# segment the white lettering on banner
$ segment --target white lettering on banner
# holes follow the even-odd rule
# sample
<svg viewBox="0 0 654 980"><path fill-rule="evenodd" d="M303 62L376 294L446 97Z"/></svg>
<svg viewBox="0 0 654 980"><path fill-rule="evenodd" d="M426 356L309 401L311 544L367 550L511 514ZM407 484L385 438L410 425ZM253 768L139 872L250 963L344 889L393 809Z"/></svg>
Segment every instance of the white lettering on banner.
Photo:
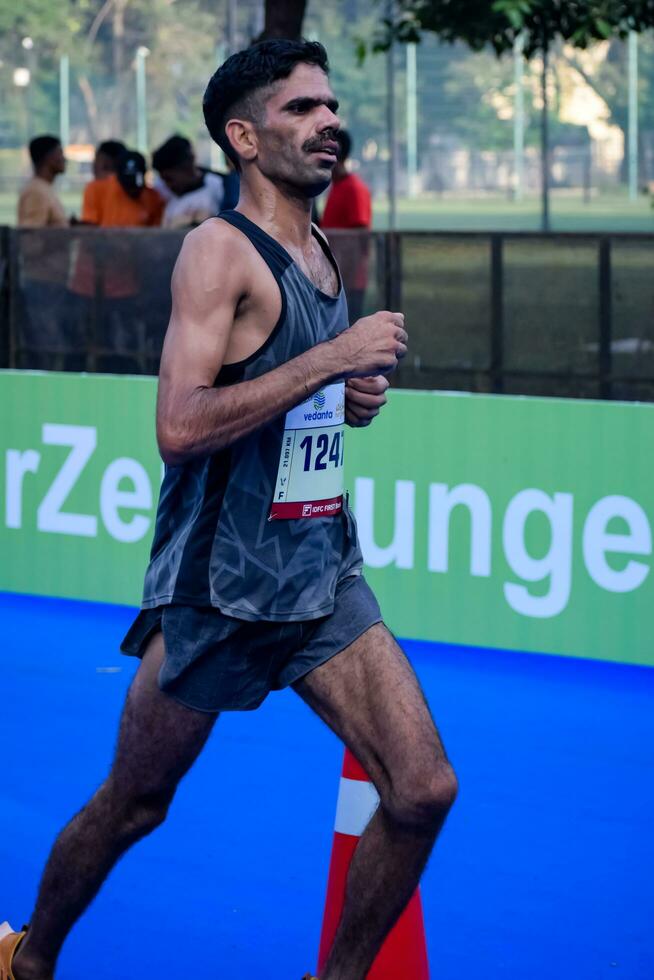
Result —
<svg viewBox="0 0 654 980"><path fill-rule="evenodd" d="M550 495L539 489L529 488L519 492L509 501L502 524L502 541L505 559L514 575L523 581L504 582L503 590L506 601L515 612L531 618L549 618L559 615L569 604L572 585L574 499L572 493L556 492ZM608 592L623 593L638 589L649 575L650 565L630 559L620 571L608 565L607 553L644 556L652 554L652 531L646 513L636 501L624 496L609 495L593 504L584 522L582 542L583 560L594 583ZM490 577L493 513L491 500L483 489L473 484L448 485L436 482L428 487L427 567L429 571L443 574L449 571L450 520L453 509L463 504L470 511L470 575ZM394 567L407 571L414 568L415 540L416 488L412 480L395 481L391 544L379 547L374 538L375 516L375 479L359 476L354 482L356 519L365 563L372 568ZM526 523L532 514L541 514L549 524L550 538L547 553L537 558L527 552ZM606 528L613 518L623 519L628 528L627 534L609 533ZM545 582L548 590L542 595L534 595L528 585Z"/></svg>
<svg viewBox="0 0 654 980"><path fill-rule="evenodd" d="M103 475L100 490L100 509L103 521L109 533L117 540L130 543L140 540L147 532L151 523L150 518L137 514L125 522L119 515L119 508L129 508L133 510L149 510L152 506L152 489L147 473L141 464L131 458L120 458L115 460L108 466ZM134 487L130 490L120 490L119 485L122 479L129 479Z"/></svg>
<svg viewBox="0 0 654 980"><path fill-rule="evenodd" d="M470 571L473 576L488 577L491 573L491 532L492 512L489 496L479 487L472 484L462 484L451 489L445 484L440 483L429 485L429 522L428 567L431 572L447 572L449 563L449 528L451 511L457 506L465 506L470 514Z"/></svg>
<svg viewBox="0 0 654 980"><path fill-rule="evenodd" d="M618 571L610 567L606 559L606 553L650 555L652 551L652 540L651 529L645 513L636 502L627 497L615 495L606 497L596 503L589 513L584 526L583 539L583 550L586 566L591 577L601 588L618 593L632 591L641 585L649 573L649 566L642 562L629 561L624 569ZM608 533L607 527L612 518L620 518L626 522L629 528L629 534Z"/></svg>
<svg viewBox="0 0 654 980"><path fill-rule="evenodd" d="M568 605L572 589L574 500L570 492L547 493L535 487L520 491L509 501L501 523L503 553L515 580L501 583L506 602L518 614L536 619L558 616ZM627 593L638 589L649 576L650 564L632 557L652 555L652 530L645 510L634 500L626 496L608 495L593 503L584 519L581 547L583 562L593 583L610 593ZM448 574L453 531L451 517L456 506L468 510L470 531L470 575L488 579L492 569L493 504L485 489L469 482L452 486L435 483L428 485L426 558L428 570L435 574ZM364 560L370 568L394 567L404 571L414 569L416 548L416 483L410 480L396 480L393 489L393 511L384 527L375 522L376 487L374 478L359 477L354 480L355 510ZM98 440L96 427L45 423L42 428L43 445L70 449L37 508L36 524L39 531L93 538L98 534L98 517L92 513L75 513L63 509L96 449ZM152 527L153 487L145 467L135 459L122 457L110 461L99 479L99 513L104 526L113 539L129 545L142 539ZM5 450L5 527L20 531L27 520L25 512L25 476L42 472L43 453L34 448ZM546 521L550 532L547 553L536 558L528 552L526 531L530 516L536 514ZM315 514L328 515L337 504L328 498L301 505L312 507ZM608 530L613 520L624 522L623 534ZM375 539L375 526L386 543L380 546ZM618 567L610 556L626 556ZM322 420L315 419L314 433Z"/></svg>
<svg viewBox="0 0 654 980"><path fill-rule="evenodd" d="M11 449L6 454L5 506L6 524L8 528L20 529L22 525L22 499L23 479L26 473L37 473L41 458L40 453L32 449L22 452L18 450Z"/></svg>
<svg viewBox="0 0 654 980"><path fill-rule="evenodd" d="M97 536L97 520L96 516L60 511L62 507L94 451L97 443L97 433L95 427L72 425L49 424L45 423L42 430L42 442L47 445L68 446L72 448L37 511L37 526L40 531L45 531L91 537Z"/></svg>
<svg viewBox="0 0 654 980"><path fill-rule="evenodd" d="M360 544L367 564L371 567L378 568L393 564L400 569L411 569L414 563L415 484L411 481L398 480L395 485L394 531L392 541L388 546L380 547L374 542L374 480L369 478L356 478L355 483L355 506Z"/></svg>
<svg viewBox="0 0 654 980"><path fill-rule="evenodd" d="M97 432L96 427L47 423L42 426L42 440L45 445L70 447L71 451L67 456L37 509L36 522L38 531L85 537L97 537L98 517L92 514L79 514L62 509L97 447ZM120 509L151 510L153 506L152 486L146 470L139 461L126 457L120 457L109 464L102 475L99 491L99 508L106 531L116 540L126 543L133 543L143 538L151 526L151 515L134 514L128 519L120 513ZM33 449L22 450L8 449L5 455L6 468L5 481L5 523L8 528L21 529L23 525L23 485L25 473L37 473L41 462L41 453ZM131 487L121 490L120 483L126 480L131 481Z"/></svg>
<svg viewBox="0 0 654 980"><path fill-rule="evenodd" d="M567 493L555 493L552 498L538 489L526 489L515 496L508 505L503 524L503 542L506 559L513 572L527 582L540 582L549 577L551 586L545 596L533 596L524 585L509 583L504 584L504 594L511 608L524 615L536 618L545 618L557 615L566 607L570 596L572 564L572 544L573 496ZM551 532L551 541L548 553L541 558L534 558L526 551L525 528L528 516L536 512L542 512L549 521Z"/></svg>

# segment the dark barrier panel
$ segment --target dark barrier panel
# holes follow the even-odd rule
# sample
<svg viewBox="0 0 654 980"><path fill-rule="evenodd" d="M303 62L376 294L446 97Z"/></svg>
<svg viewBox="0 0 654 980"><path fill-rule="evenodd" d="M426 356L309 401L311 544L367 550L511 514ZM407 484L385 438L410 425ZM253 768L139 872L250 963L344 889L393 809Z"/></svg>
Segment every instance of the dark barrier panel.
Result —
<svg viewBox="0 0 654 980"><path fill-rule="evenodd" d="M156 374L163 339L170 312L170 279L184 233L170 231L79 229L13 230L10 237L10 365L21 368L112 373Z"/></svg>
<svg viewBox="0 0 654 980"><path fill-rule="evenodd" d="M379 309L404 310L410 333L410 352L394 379L395 386L573 397L654 400L654 235L433 233L427 232L381 233L339 231L329 233L348 296L352 320ZM114 373L155 374L170 310L170 276L185 233L179 231L75 228L59 230L0 229L0 364L9 367Z"/></svg>
<svg viewBox="0 0 654 980"><path fill-rule="evenodd" d="M10 230L3 226L0 230L0 368L7 368L10 364L9 340L10 336L9 326L10 320L10 281L9 268L10 246Z"/></svg>

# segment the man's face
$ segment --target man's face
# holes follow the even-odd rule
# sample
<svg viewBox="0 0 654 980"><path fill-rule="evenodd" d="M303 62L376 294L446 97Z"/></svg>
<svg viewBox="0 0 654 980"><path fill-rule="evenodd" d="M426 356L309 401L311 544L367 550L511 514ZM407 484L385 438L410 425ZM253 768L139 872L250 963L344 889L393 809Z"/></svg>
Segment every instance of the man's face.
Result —
<svg viewBox="0 0 654 980"><path fill-rule="evenodd" d="M66 167L66 161L62 146L60 145L53 148L48 156L48 165L52 173L57 174L65 173Z"/></svg>
<svg viewBox="0 0 654 980"><path fill-rule="evenodd" d="M337 158L338 146L334 136L340 124L337 114L338 104L331 90L326 74L317 66L299 63L288 78L275 83L266 102L263 122L255 127L257 139L257 165L263 174L274 182L287 184L307 197L315 197L329 185Z"/></svg>
<svg viewBox="0 0 654 980"><path fill-rule="evenodd" d="M175 166L162 169L159 171L159 175L163 181L174 195L180 196L186 193L196 185L198 180L198 174L194 159L195 158L191 157L189 159Z"/></svg>
<svg viewBox="0 0 654 980"><path fill-rule="evenodd" d="M95 179L103 179L109 176L115 172L115 163L108 155L101 151L96 153L93 164L93 172Z"/></svg>

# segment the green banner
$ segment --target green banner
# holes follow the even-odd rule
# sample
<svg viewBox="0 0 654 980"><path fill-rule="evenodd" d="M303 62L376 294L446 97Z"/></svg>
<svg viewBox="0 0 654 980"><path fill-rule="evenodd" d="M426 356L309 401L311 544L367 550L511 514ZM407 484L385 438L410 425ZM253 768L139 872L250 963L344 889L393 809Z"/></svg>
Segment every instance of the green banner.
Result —
<svg viewBox="0 0 654 980"><path fill-rule="evenodd" d="M368 579L378 595L387 622L400 636L654 665L650 635L652 512L649 472L654 441L654 405L394 391L379 419L367 429L348 432L345 480L354 500ZM3 408L0 545L0 590L137 604L152 534L162 466L154 440L154 379L0 372L0 397Z"/></svg>
<svg viewBox="0 0 654 980"><path fill-rule="evenodd" d="M0 372L0 401L3 419L1 456L3 471L0 481L2 520L0 527L0 590L132 604L139 602L163 467L154 440L155 381L151 378L17 372Z"/></svg>
<svg viewBox="0 0 654 980"><path fill-rule="evenodd" d="M366 573L394 630L402 636L654 665L652 630L651 526L654 514L651 486L651 463L654 447L654 405L397 391L368 437L366 430L351 436L347 451L361 539L368 566Z"/></svg>

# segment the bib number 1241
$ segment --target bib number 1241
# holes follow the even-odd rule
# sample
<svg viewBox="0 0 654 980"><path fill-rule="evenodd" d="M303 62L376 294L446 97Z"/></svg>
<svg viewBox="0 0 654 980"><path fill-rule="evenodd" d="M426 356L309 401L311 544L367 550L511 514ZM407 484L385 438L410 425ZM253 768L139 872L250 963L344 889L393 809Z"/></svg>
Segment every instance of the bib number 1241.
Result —
<svg viewBox="0 0 654 980"><path fill-rule="evenodd" d="M344 455L344 431L337 431L331 436L323 432L316 436L306 435L300 444L300 448L304 453L303 466L304 472L326 470L329 465L336 467L343 467Z"/></svg>
<svg viewBox="0 0 654 980"><path fill-rule="evenodd" d="M344 381L325 387L287 413L282 437L277 477L270 515L270 520L294 518L318 518L333 517L341 512L343 503L344 423Z"/></svg>

